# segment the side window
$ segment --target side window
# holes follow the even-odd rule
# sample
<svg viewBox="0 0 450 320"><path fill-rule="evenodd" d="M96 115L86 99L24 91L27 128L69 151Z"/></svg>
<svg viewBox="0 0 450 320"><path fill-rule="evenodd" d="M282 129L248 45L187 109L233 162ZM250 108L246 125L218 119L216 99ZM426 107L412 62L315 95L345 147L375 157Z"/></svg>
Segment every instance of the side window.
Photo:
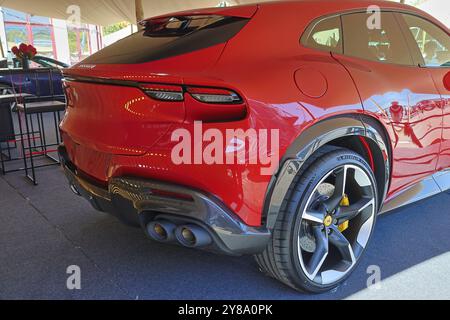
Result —
<svg viewBox="0 0 450 320"><path fill-rule="evenodd" d="M440 28L427 20L408 14L402 14L403 17L417 45L424 60L424 65L430 67L450 67L450 36Z"/></svg>
<svg viewBox="0 0 450 320"><path fill-rule="evenodd" d="M347 14L342 16L344 43L344 54L346 55L379 62L390 63L404 65L413 65L413 61L402 33L396 20L393 14L389 12L381 12L381 29L370 30L367 26L368 13L363 13Z"/></svg>
<svg viewBox="0 0 450 320"><path fill-rule="evenodd" d="M329 51L337 53L342 53L341 25L340 17L336 16L334 17L330 17L311 24L306 30L301 40L302 44L307 47L311 48L325 51Z"/></svg>

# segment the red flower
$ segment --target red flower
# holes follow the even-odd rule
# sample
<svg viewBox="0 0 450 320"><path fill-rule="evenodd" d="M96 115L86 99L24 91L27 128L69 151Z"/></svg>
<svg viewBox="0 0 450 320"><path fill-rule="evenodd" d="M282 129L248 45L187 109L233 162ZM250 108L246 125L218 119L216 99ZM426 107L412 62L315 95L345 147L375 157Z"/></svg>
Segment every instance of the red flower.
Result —
<svg viewBox="0 0 450 320"><path fill-rule="evenodd" d="M23 53L27 53L28 51L28 45L27 45L23 43L21 43L19 47L19 50Z"/></svg>
<svg viewBox="0 0 450 320"><path fill-rule="evenodd" d="M11 50L14 55L18 55L19 53L19 48L16 46L14 46Z"/></svg>
<svg viewBox="0 0 450 320"><path fill-rule="evenodd" d="M17 56L17 58L23 59L24 58L32 59L36 56L37 52L36 48L32 45L28 45L23 43L21 43L18 48L16 47L15 47L11 49L13 53Z"/></svg>
<svg viewBox="0 0 450 320"><path fill-rule="evenodd" d="M33 59L32 58L37 54L37 52L36 48L32 45L28 45L27 52L29 56L29 58Z"/></svg>

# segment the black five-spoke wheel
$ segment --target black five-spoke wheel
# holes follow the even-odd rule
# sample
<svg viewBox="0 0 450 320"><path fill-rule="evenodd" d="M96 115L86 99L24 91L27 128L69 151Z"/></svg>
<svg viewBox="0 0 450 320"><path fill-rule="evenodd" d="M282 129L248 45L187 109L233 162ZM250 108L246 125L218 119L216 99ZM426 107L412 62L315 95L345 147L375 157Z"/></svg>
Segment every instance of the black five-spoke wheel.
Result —
<svg viewBox="0 0 450 320"><path fill-rule="evenodd" d="M302 218L303 219L299 234L298 256L303 270L310 280L323 284L331 284L343 278L353 267L366 246L373 226L375 214L375 190L367 173L358 166L350 165L344 165L333 170L326 175L317 186L309 198L306 207L303 211Z"/></svg>
<svg viewBox="0 0 450 320"><path fill-rule="evenodd" d="M322 292L332 289L347 278L357 265L370 239L376 220L378 198L375 177L370 167L362 156L347 149L332 147L325 147L317 152L304 166L303 171L299 173L285 198L285 204L281 209L273 234L272 241L264 253L255 257L263 271L296 289L314 292Z"/></svg>

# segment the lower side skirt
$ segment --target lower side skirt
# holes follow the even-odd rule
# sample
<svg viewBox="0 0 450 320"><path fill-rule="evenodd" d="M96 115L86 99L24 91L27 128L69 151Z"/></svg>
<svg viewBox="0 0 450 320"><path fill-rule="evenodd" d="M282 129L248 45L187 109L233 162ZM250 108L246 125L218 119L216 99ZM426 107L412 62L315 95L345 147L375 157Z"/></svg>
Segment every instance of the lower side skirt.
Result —
<svg viewBox="0 0 450 320"><path fill-rule="evenodd" d="M416 202L433 196L446 191L450 190L450 169L443 171L439 172L413 185L390 200L384 204L384 205L379 214L383 214L399 208Z"/></svg>

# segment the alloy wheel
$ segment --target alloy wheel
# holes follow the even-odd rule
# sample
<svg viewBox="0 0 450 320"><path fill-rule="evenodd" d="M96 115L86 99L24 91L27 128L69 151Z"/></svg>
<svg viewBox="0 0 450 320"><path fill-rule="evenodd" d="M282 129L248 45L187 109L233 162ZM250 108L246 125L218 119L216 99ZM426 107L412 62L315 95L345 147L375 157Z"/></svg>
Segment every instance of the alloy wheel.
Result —
<svg viewBox="0 0 450 320"><path fill-rule="evenodd" d="M376 210L375 186L373 185L369 176L363 169L355 165L346 165L335 168L325 175L313 190L303 210L301 224L298 236L298 258L302 269L309 280L319 285L330 285L341 281L353 268L361 256L369 240L374 225Z"/></svg>

